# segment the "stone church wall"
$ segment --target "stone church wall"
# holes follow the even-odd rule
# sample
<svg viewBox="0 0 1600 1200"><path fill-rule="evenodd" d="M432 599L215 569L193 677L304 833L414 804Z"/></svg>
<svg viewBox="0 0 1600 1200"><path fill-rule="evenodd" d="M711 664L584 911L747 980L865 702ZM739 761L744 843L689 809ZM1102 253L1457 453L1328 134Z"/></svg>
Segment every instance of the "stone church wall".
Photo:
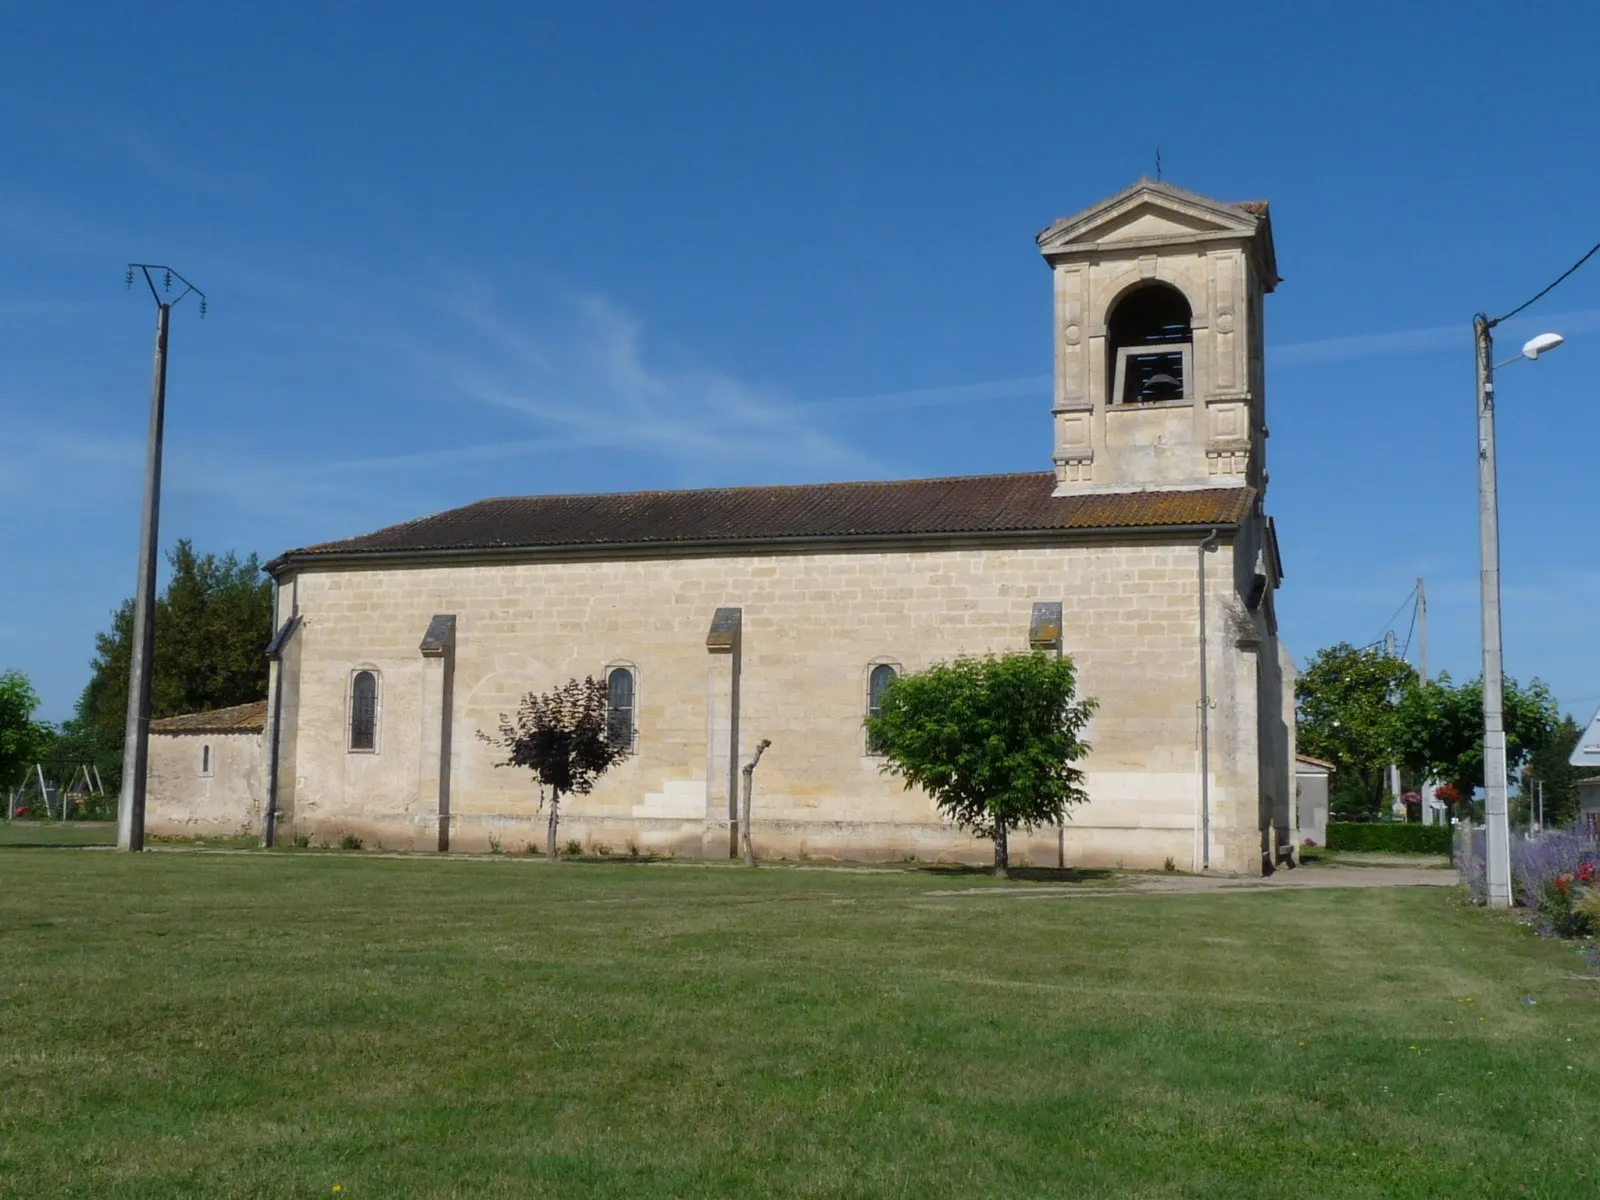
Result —
<svg viewBox="0 0 1600 1200"><path fill-rule="evenodd" d="M754 840L763 855L988 860L993 850L945 825L926 796L881 773L861 729L870 671L881 662L909 672L959 655L1026 648L1033 602L1064 603L1064 649L1080 668L1080 692L1101 702L1089 730L1088 803L1075 811L1062 839L1068 864L1191 868L1199 860L1197 566L1194 542L1142 543L417 566L359 570L298 568L279 585L292 590L301 616L295 693L285 701L279 827L323 842L351 832L386 848L433 848L438 837L438 728L419 642L433 614L455 613L449 782L451 848L482 850L495 837L508 853L544 841L536 792L528 773L494 767L496 751L478 739L525 694L626 664L637 674L638 751L602 779L592 795L567 801L561 836L625 851L727 855L727 758L707 747L727 744L731 673L738 667L738 762L764 737L774 742L756 774ZM1227 622L1242 612L1228 543L1207 561L1212 635L1212 865L1228 872L1260 869L1257 649L1241 650ZM362 668L379 673L377 747L371 754L347 751L350 680ZM743 611L737 655L708 654L707 629L719 606ZM1050 830L1013 839L1013 853L1039 866L1057 863L1058 835Z"/></svg>

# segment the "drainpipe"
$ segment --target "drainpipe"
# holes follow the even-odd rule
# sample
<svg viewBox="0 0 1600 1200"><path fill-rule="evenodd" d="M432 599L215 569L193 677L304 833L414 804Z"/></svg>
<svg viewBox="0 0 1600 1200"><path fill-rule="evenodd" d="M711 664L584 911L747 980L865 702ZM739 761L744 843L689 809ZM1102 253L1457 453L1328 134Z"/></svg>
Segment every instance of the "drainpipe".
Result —
<svg viewBox="0 0 1600 1200"><path fill-rule="evenodd" d="M1219 540L1219 530L1214 529L1197 545L1199 601L1200 717L1199 725L1202 840L1201 870L1210 870L1210 828L1209 707L1207 615L1205 558L1208 551L1214 549Z"/></svg>

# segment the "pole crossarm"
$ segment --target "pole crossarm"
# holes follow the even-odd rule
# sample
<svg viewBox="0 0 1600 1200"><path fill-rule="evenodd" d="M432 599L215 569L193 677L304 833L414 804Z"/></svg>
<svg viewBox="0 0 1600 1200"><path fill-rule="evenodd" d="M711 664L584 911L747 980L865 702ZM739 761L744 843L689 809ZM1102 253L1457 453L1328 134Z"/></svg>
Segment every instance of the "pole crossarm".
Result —
<svg viewBox="0 0 1600 1200"><path fill-rule="evenodd" d="M172 307L192 292L199 297L199 310L202 318L207 314L208 298L202 290L175 270L163 264L153 264L130 262L127 266L125 274L125 285L131 288L135 269L141 272L157 304ZM174 279L183 285L183 291L168 301L163 299L163 292L170 292ZM160 273L162 277L162 287L158 288L152 272Z"/></svg>

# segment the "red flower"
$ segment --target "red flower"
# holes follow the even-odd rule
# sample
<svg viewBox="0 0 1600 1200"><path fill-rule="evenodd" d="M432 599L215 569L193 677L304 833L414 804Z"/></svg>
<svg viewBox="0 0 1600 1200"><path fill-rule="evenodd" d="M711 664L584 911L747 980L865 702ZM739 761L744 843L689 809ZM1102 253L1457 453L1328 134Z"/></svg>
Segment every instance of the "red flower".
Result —
<svg viewBox="0 0 1600 1200"><path fill-rule="evenodd" d="M1573 875L1569 874L1561 874L1554 877L1552 882L1556 891L1564 895L1568 892L1574 879Z"/></svg>
<svg viewBox="0 0 1600 1200"><path fill-rule="evenodd" d="M1435 798L1446 804L1455 804L1460 798L1459 790L1452 785L1447 783L1435 789Z"/></svg>

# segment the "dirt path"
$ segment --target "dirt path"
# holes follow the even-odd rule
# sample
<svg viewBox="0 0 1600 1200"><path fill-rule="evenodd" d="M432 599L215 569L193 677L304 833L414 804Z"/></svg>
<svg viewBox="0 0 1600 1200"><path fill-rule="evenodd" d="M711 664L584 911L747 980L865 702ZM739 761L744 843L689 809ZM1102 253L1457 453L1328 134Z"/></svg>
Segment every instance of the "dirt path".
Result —
<svg viewBox="0 0 1600 1200"><path fill-rule="evenodd" d="M926 893L939 896L1008 897L1023 899L1061 899L1084 896L1126 896L1132 894L1214 894L1303 889L1397 887L1420 886L1454 886L1459 882L1456 872L1447 868L1371 866L1306 866L1279 871L1269 878L1189 875L1119 875L1106 882L1112 886L1058 886L940 889Z"/></svg>

